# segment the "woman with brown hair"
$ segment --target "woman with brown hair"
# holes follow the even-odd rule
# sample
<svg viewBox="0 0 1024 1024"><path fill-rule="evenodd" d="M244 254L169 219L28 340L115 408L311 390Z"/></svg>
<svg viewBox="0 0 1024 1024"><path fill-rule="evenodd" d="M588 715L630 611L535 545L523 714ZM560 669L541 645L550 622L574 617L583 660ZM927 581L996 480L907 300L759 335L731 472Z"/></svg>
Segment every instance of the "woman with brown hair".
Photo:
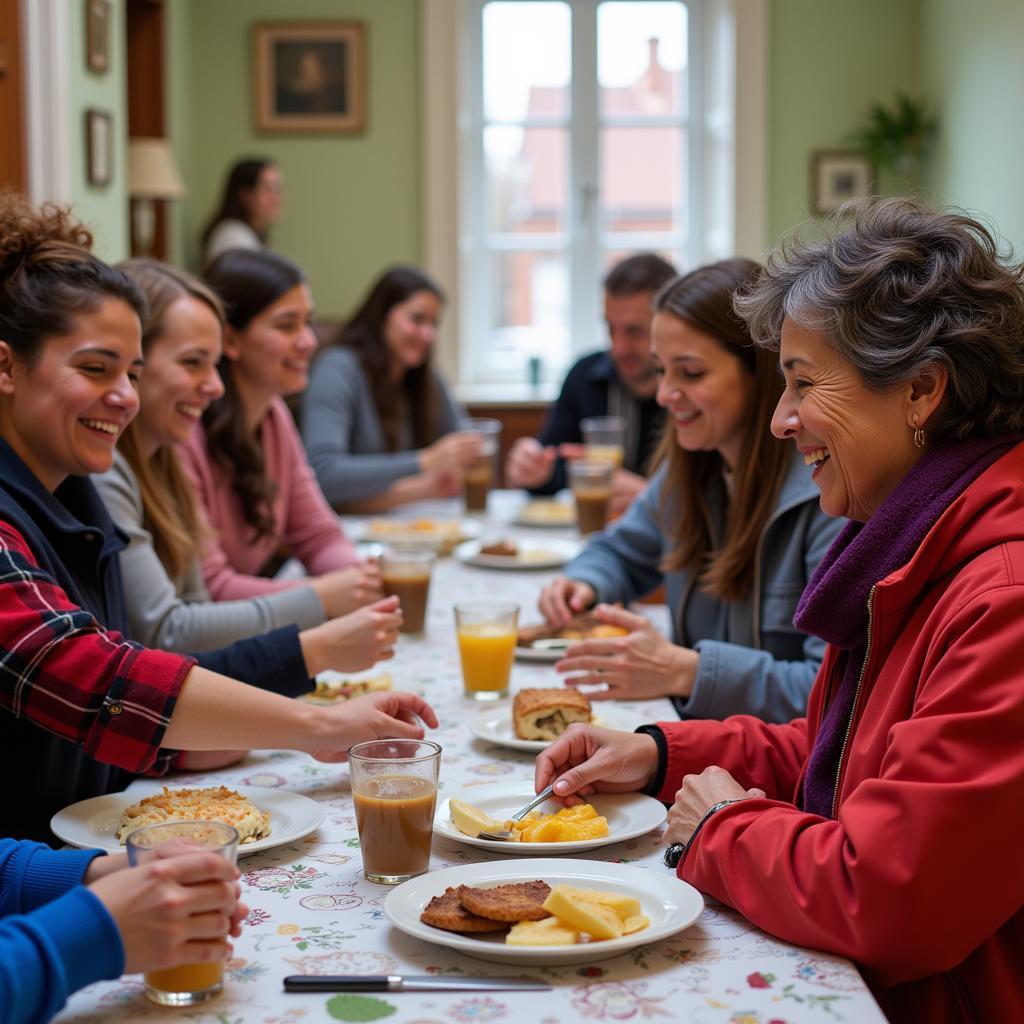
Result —
<svg viewBox="0 0 1024 1024"><path fill-rule="evenodd" d="M212 602L200 574L200 553L207 534L191 484L179 465L175 445L188 440L205 410L224 390L217 368L221 353L224 318L222 303L201 280L154 260L133 258L117 266L138 286L147 302L142 324L142 344L146 367L139 383L140 412L119 437L113 467L95 482L117 526L128 535L129 544L119 557L125 581L130 632L138 642L172 651L196 651L234 644L236 655L255 645L234 642L281 629L280 645L291 652L291 674L280 663L275 674L279 687L307 689L309 678L325 668L354 672L390 656L400 621L395 599L387 599L349 613L322 627L326 617L315 583L235 601Z"/></svg>
<svg viewBox="0 0 1024 1024"><path fill-rule="evenodd" d="M589 697L628 699L670 696L681 718L720 718L742 711L770 721L786 721L803 712L825 645L797 631L792 620L800 594L840 527L821 512L807 466L767 429L782 386L772 355L754 347L745 326L731 310L734 293L758 278L759 265L740 257L709 265L670 281L654 298L653 350L661 379L656 399L669 413L651 482L621 519L593 540L542 593L539 607L548 620L558 625L599 600L598 618L628 631L626 636L589 639L572 645L555 668L571 675L569 685L607 685ZM665 582L672 619L672 643L661 636L644 617L609 605L628 602Z"/></svg>
<svg viewBox="0 0 1024 1024"><path fill-rule="evenodd" d="M376 511L418 499L458 494L462 469L478 457L479 436L455 430L462 413L433 365L432 354L444 299L440 287L416 268L397 266L384 271L332 345L319 354L303 402L303 435L308 455L324 493L333 506L352 511Z"/></svg>

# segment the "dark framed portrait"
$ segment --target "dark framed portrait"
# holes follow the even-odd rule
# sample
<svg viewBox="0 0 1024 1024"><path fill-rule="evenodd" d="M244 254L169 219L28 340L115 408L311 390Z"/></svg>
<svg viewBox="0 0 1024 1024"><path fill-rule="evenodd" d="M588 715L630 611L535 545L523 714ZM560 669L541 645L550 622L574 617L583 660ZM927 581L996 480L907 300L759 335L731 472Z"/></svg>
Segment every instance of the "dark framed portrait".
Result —
<svg viewBox="0 0 1024 1024"><path fill-rule="evenodd" d="M89 70L99 73L105 73L109 67L109 47L111 12L110 0L85 0L86 28L85 34L86 44L86 62Z"/></svg>
<svg viewBox="0 0 1024 1024"><path fill-rule="evenodd" d="M86 168L86 178L89 185L106 188L111 182L113 177L113 119L110 113L88 108L84 113Z"/></svg>
<svg viewBox="0 0 1024 1024"><path fill-rule="evenodd" d="M253 77L255 130L266 133L355 133L364 131L366 126L366 34L364 24L356 22L261 22L253 25Z"/></svg>
<svg viewBox="0 0 1024 1024"><path fill-rule="evenodd" d="M820 150L812 153L810 173L811 177L811 202L813 213L826 214L834 210L848 200L858 196L870 195L873 172L871 163L862 152L854 150Z"/></svg>

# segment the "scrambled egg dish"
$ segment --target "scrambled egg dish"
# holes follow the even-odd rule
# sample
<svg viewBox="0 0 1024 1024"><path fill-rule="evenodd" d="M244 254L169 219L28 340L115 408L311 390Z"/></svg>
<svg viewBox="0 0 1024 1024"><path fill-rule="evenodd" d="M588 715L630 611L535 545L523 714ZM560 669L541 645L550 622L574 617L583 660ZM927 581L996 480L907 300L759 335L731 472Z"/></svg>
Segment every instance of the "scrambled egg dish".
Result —
<svg viewBox="0 0 1024 1024"><path fill-rule="evenodd" d="M124 845L129 834L142 826L173 821L214 821L231 825L239 831L241 844L251 843L270 836L270 812L260 810L246 797L224 786L193 789L185 788L172 790L164 785L162 793L152 795L126 808L115 836Z"/></svg>

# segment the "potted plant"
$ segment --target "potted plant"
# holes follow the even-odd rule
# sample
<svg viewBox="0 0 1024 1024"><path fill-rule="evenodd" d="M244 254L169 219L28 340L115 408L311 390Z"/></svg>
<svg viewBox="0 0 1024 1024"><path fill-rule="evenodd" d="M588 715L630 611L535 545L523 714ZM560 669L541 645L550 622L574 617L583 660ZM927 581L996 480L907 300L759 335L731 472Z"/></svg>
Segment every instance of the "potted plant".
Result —
<svg viewBox="0 0 1024 1024"><path fill-rule="evenodd" d="M937 123L923 100L917 100L904 93L897 93L891 108L875 101L868 109L863 125L856 134L856 143L880 171L910 176L925 155L937 131Z"/></svg>

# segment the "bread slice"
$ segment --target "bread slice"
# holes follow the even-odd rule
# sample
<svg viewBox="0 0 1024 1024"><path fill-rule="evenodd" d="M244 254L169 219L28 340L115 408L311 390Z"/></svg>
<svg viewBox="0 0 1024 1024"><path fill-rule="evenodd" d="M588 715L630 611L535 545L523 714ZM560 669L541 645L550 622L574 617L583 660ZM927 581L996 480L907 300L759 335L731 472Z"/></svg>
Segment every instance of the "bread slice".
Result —
<svg viewBox="0 0 1024 1024"><path fill-rule="evenodd" d="M513 725L516 736L521 739L534 740L555 740L574 722L588 723L592 720L590 701L575 689L566 688L532 688L519 691L515 696L513 704Z"/></svg>

